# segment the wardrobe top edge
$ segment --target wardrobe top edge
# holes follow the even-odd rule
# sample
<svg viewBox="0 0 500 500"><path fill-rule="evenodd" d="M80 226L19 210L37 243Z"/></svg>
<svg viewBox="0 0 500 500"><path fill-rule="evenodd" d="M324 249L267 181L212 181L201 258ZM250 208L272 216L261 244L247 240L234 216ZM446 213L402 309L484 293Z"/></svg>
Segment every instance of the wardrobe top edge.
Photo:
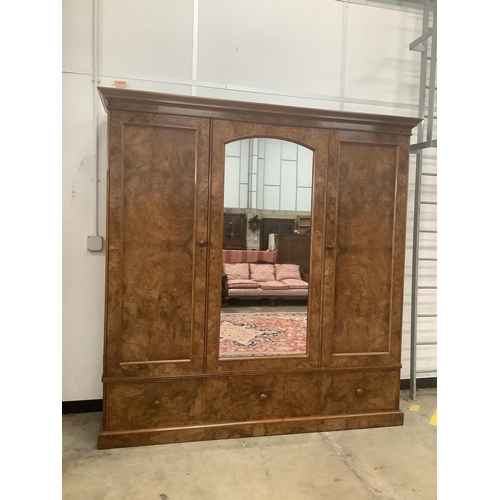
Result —
<svg viewBox="0 0 500 500"><path fill-rule="evenodd" d="M140 106L144 105L144 112L168 113L167 108L182 108L196 112L203 112L207 117L218 118L220 113L226 115L234 113L234 119L244 121L244 116L237 117L239 113L257 114L264 119L269 116L274 121L280 117L308 120L356 125L381 125L403 127L407 127L409 132L423 120L419 118L390 115L361 113L340 111L252 102L163 93L147 91L106 87L97 87L106 112L113 109L124 111L141 111ZM150 106L157 106L156 110L152 111ZM232 119L225 115L223 119Z"/></svg>

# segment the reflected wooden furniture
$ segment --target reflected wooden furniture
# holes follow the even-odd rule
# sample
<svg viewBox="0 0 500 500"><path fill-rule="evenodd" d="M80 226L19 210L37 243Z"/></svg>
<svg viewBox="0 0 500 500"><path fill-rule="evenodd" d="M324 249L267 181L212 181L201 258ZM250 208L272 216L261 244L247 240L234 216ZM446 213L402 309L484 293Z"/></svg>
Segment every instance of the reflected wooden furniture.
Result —
<svg viewBox="0 0 500 500"><path fill-rule="evenodd" d="M309 216L297 216L297 228L300 234L305 234L310 232L311 222L311 217Z"/></svg>
<svg viewBox="0 0 500 500"><path fill-rule="evenodd" d="M98 440L98 448L146 445L186 441L399 425L403 424L403 414L399 409L399 391L407 190L410 134L418 119L277 106L100 87L100 94L108 115L108 148L105 335L103 381L103 418ZM247 137L275 137L301 144L313 151L313 187L309 284L307 354L298 356L235 358L219 358L221 273L224 221L223 194L225 143Z"/></svg>
<svg viewBox="0 0 500 500"><path fill-rule="evenodd" d="M224 213L224 239L223 248L227 250L246 250L247 246L247 242L246 238L247 232L247 219L246 214L236 214Z"/></svg>
<svg viewBox="0 0 500 500"><path fill-rule="evenodd" d="M311 241L310 234L282 234L284 235L277 235L276 242L278 253L278 263L290 263L299 265L303 272L308 272L310 264L310 249Z"/></svg>
<svg viewBox="0 0 500 500"><path fill-rule="evenodd" d="M295 227L296 223L294 219L263 218L261 223L261 227L260 240L261 250L264 250L268 248L269 234L273 233L278 235L285 234L293 234Z"/></svg>

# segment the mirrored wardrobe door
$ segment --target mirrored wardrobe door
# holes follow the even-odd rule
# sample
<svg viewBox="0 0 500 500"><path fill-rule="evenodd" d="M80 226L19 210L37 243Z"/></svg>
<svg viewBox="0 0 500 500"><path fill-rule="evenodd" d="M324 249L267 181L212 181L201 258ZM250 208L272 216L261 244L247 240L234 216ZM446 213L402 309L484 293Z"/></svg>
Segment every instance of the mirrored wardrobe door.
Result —
<svg viewBox="0 0 500 500"><path fill-rule="evenodd" d="M220 320L219 358L275 357L307 354L307 313L310 261L311 233L311 205L313 154L311 150L293 142L270 138L253 137L225 144L224 183L224 235L222 253L222 304Z"/></svg>
<svg viewBox="0 0 500 500"><path fill-rule="evenodd" d="M211 222L209 316L207 347L207 366L209 370L228 370L312 366L317 365L318 351L324 199L324 179L328 135L326 131L233 122L215 122L213 128L212 187Z"/></svg>

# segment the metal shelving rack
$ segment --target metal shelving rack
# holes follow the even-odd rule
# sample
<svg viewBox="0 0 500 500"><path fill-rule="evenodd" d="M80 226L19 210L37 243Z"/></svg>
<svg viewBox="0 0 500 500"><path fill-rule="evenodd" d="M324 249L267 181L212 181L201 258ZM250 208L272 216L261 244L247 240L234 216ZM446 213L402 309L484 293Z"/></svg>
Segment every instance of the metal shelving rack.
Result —
<svg viewBox="0 0 500 500"><path fill-rule="evenodd" d="M421 52L419 104L419 117L423 119L418 128L417 143L410 146L410 152L416 155L415 194L413 237L411 307L411 338L410 371L410 383L409 400L416 400L416 390L417 374L424 373L437 372L437 370L417 370L417 350L419 346L432 345L437 345L437 342L419 342L417 338L417 326L419 318L430 317L437 317L437 314L418 314L418 291L424 289L437 289L437 286L418 286L419 261L438 261L434 258L423 258L419 257L420 233L437 233L437 230L420 230L420 212L422 204L437 205L436 201L421 201L422 176L437 176L437 174L422 171L423 157L425 149L437 147L437 139L433 139L433 131L435 118L434 111L434 102L437 89L436 82L437 48L437 0L423 0L423 22L422 35L409 45L410 50ZM429 78L427 78L428 60L430 63ZM424 141L424 126L426 126L426 137Z"/></svg>

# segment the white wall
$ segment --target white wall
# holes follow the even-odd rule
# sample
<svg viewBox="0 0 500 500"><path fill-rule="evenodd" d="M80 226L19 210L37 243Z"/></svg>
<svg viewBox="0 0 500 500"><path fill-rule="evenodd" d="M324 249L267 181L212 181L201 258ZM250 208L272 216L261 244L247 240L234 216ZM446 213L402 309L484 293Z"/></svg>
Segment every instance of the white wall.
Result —
<svg viewBox="0 0 500 500"><path fill-rule="evenodd" d="M95 182L95 162L92 76L67 74L63 76L63 153L62 190L63 224L62 272L63 312L62 324L63 330L62 346L63 358L63 400L95 399L101 394L98 381L102 366L104 291L104 253L92 254L86 250L86 238L94 233L95 203L93 193ZM99 189L99 234L105 234L105 189ZM100 185L104 186L105 168L100 173L101 180ZM105 158L101 157L101 165L105 166Z"/></svg>
<svg viewBox="0 0 500 500"><path fill-rule="evenodd" d="M114 79L125 79L135 89L351 111L417 116L419 54L408 50L408 44L422 33L419 14L328 0L151 0L98 0L98 64L100 86L110 86ZM104 253L92 254L86 250L86 238L93 233L96 218L98 235L105 236L106 142L105 115L99 102L99 133L101 148L98 165L97 216L94 212L95 150L93 107L92 53L93 0L63 0L63 169L62 184L63 230L63 401L101 398L104 294ZM411 267L411 235L413 203L410 195L402 377L408 377ZM419 354L419 370L436 368L436 348L422 348ZM436 325L430 321L420 326L423 341L436 339ZM436 227L435 207L425 207L423 214L425 227ZM423 295L423 311L436 311L435 293ZM435 150L424 155L424 170L436 171ZM436 255L435 239L426 237L421 244L428 256ZM428 178L423 192L430 198L436 197L435 178ZM435 283L435 267L429 266L421 272L429 285Z"/></svg>

